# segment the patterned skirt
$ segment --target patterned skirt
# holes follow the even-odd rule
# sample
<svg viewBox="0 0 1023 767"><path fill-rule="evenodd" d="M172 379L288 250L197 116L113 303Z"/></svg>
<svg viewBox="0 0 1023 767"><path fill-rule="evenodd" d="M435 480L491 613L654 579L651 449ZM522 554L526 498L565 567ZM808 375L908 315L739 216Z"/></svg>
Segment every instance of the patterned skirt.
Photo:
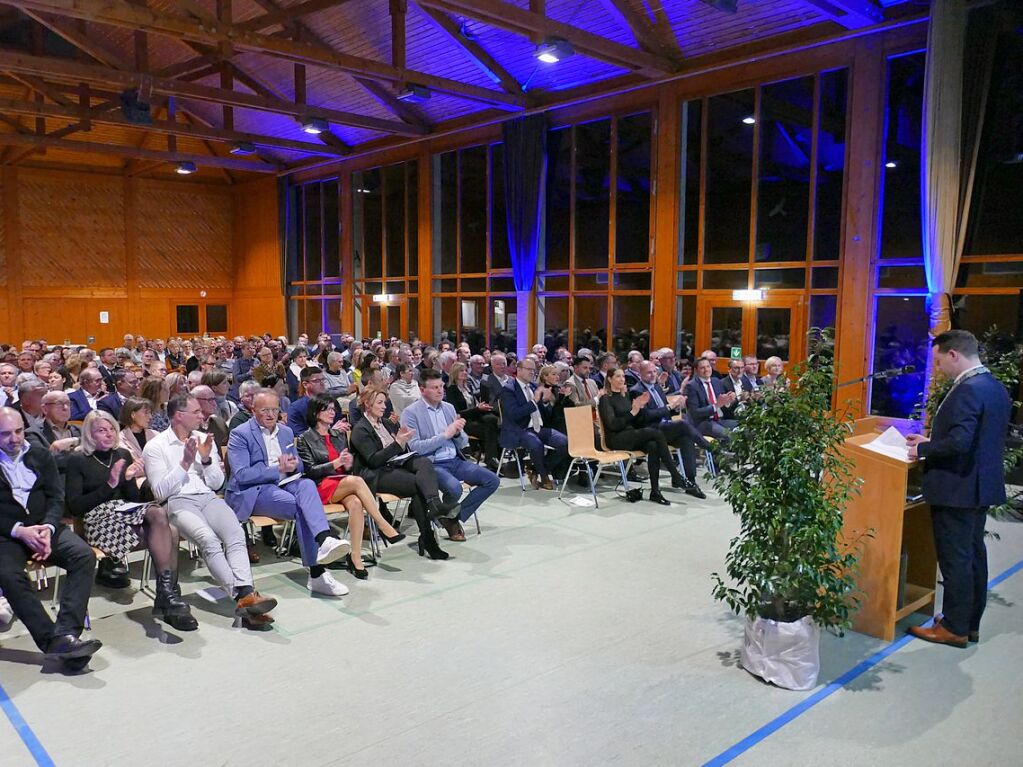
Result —
<svg viewBox="0 0 1023 767"><path fill-rule="evenodd" d="M128 554L137 548L141 540L138 528L143 524L147 508L150 504L144 502L136 504L130 509L123 511L117 509L126 503L120 500L112 500L99 505L87 513L84 518L86 542L93 547L99 549L109 556L124 561Z"/></svg>

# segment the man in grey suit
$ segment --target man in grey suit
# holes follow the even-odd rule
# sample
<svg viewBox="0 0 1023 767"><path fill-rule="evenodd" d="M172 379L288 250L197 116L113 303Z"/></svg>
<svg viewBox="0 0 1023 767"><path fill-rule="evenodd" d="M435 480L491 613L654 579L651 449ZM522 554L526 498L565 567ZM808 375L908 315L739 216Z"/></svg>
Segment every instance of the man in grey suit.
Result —
<svg viewBox="0 0 1023 767"><path fill-rule="evenodd" d="M453 406L444 400L444 389L441 373L433 370L423 370L421 383L422 398L406 407L401 416L401 426L415 430L415 434L408 443L409 448L433 462L439 488L446 503L456 502L462 494L462 481L473 487L461 505L459 521L437 518L447 529L450 538L455 541L465 539L460 523L468 520L485 500L499 488L500 481L496 474L463 458L460 451L468 446L468 437L464 430L465 420L457 415Z"/></svg>

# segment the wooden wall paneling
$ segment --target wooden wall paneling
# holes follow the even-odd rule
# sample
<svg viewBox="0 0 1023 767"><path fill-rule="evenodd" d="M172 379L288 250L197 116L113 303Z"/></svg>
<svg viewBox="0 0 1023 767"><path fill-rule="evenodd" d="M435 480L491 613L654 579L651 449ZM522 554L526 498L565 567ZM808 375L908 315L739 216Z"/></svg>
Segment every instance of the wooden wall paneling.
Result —
<svg viewBox="0 0 1023 767"><path fill-rule="evenodd" d="M229 329L232 334L250 334L268 331L277 336L287 332L285 305L281 277L281 265L278 188L276 179L260 179L256 181L236 186L232 193L233 225L232 245L233 257L232 301L229 310Z"/></svg>
<svg viewBox="0 0 1023 767"><path fill-rule="evenodd" d="M137 200L138 264L140 287L213 289L231 287L233 281L232 224L231 190L214 187L197 187L180 183L139 179Z"/></svg>
<svg viewBox="0 0 1023 767"><path fill-rule="evenodd" d="M836 376L839 381L855 379L869 372L871 347L873 258L877 247L880 164L882 155L886 62L881 40L869 38L861 40L851 68L850 104L848 122L851 127L846 166L845 223L840 261L840 286L836 338ZM858 417L866 413L868 388L866 383L847 387L836 393L836 404L851 399L853 414Z"/></svg>
<svg viewBox="0 0 1023 767"><path fill-rule="evenodd" d="M127 293L127 324L118 341L123 341L123 335L131 329L140 327L142 308L139 293L138 202L138 179L126 175L123 180L125 244L125 285Z"/></svg>
<svg viewBox="0 0 1023 767"><path fill-rule="evenodd" d="M67 338L73 343L85 344L89 334L86 330L86 313L88 306L88 299L80 298L61 298L25 296L21 304L22 322L27 336L34 338L44 338L50 343L61 343Z"/></svg>
<svg viewBox="0 0 1023 767"><path fill-rule="evenodd" d="M22 298L21 262L20 245L21 240L18 189L19 169L11 166L2 166L2 195L3 205L2 216L4 223L4 248L7 277L7 304L8 316L7 331L12 342L22 339L23 331L21 306Z"/></svg>
<svg viewBox="0 0 1023 767"><path fill-rule="evenodd" d="M26 286L48 286L57 281L72 287L124 286L125 250L124 203L122 183L117 177L99 174L72 174L26 167L18 175L18 193L22 284Z"/></svg>
<svg viewBox="0 0 1023 767"><path fill-rule="evenodd" d="M680 105L673 94L662 91L655 115L655 153L653 166L654 182L651 186L654 192L653 207L655 219L652 231L654 239L652 290L653 316L650 331L650 350L665 347L675 348L675 295L678 230Z"/></svg>

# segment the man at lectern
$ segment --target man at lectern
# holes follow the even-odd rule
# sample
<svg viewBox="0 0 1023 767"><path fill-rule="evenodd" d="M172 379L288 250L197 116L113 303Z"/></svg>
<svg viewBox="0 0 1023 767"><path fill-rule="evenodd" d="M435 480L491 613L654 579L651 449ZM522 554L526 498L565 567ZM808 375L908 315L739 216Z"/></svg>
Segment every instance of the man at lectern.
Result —
<svg viewBox="0 0 1023 767"><path fill-rule="evenodd" d="M963 648L979 639L979 627L987 596L987 556L984 539L985 524L988 507L1005 502L1003 453L1012 404L1006 390L979 361L977 339L965 330L950 330L935 337L932 344L935 368L955 381L931 420L931 436L908 435L909 455L924 459L923 497L931 506L936 552L944 586L943 611L931 628L911 627L909 633L927 641Z"/></svg>

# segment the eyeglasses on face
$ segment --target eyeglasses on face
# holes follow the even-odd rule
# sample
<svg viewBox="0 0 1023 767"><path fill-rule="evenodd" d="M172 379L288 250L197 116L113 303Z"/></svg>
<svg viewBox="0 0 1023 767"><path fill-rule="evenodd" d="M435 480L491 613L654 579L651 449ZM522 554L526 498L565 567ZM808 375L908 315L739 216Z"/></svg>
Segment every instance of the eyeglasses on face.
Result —
<svg viewBox="0 0 1023 767"><path fill-rule="evenodd" d="M256 411L262 415L276 415L280 414L281 410L280 408L261 408Z"/></svg>

